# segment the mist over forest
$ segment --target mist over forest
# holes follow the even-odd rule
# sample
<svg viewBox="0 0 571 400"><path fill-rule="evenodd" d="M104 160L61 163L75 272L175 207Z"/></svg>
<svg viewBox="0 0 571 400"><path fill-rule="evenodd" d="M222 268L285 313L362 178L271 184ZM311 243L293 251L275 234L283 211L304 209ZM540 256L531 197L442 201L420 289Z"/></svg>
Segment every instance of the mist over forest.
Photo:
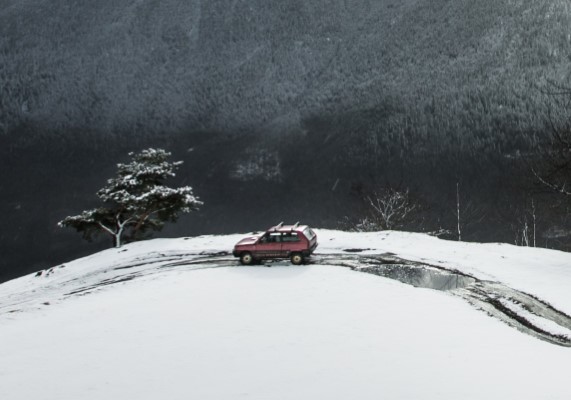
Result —
<svg viewBox="0 0 571 400"><path fill-rule="evenodd" d="M377 0L354 2L343 0L290 1L260 0L172 0L30 1L0 0L0 247L0 281L84 255L109 246L107 238L89 244L73 231L57 228L57 222L96 204L96 193L115 172L117 162L126 162L128 153L152 146L172 151L174 160L185 161L172 185L191 185L205 206L162 231L161 236L180 236L260 230L284 220L331 228L350 227L367 214L366 197L389 188L407 191L418 205L417 214L401 228L419 232L450 231L442 237L455 240L457 199L462 201L462 240L520 242L522 230L534 221L538 246L571 249L571 217L568 200L539 185L531 170L539 165L553 129L569 122L569 108L551 89L569 85L571 58L571 6L567 1L497 0Z"/></svg>

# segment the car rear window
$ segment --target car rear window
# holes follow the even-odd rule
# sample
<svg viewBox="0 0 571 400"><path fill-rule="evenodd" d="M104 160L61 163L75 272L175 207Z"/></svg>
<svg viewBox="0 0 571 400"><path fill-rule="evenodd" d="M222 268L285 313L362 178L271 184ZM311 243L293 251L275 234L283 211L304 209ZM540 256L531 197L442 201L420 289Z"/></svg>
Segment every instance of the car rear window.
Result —
<svg viewBox="0 0 571 400"><path fill-rule="evenodd" d="M305 228L303 231L304 236L305 235L308 240L312 240L316 235L313 231L313 230L309 228Z"/></svg>

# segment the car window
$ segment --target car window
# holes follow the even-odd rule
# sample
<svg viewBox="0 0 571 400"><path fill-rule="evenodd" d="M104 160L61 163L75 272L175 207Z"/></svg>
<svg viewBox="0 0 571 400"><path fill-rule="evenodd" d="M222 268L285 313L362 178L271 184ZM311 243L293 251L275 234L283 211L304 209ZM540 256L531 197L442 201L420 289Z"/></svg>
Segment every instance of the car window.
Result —
<svg viewBox="0 0 571 400"><path fill-rule="evenodd" d="M305 235L308 240L311 240L317 235L308 227L303 230L303 234Z"/></svg>
<svg viewBox="0 0 571 400"><path fill-rule="evenodd" d="M281 242L281 233L277 232L273 232L271 233L270 233L268 238L268 242L273 243L277 242Z"/></svg>
<svg viewBox="0 0 571 400"><path fill-rule="evenodd" d="M285 242L296 242L300 241L300 238L298 236L297 232L286 232L288 233L284 233L282 239Z"/></svg>

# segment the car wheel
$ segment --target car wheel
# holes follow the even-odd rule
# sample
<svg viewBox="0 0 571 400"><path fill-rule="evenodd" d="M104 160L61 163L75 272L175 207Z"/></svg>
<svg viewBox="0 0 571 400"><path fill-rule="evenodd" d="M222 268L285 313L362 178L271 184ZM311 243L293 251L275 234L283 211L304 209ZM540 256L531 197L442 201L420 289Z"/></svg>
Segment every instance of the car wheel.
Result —
<svg viewBox="0 0 571 400"><path fill-rule="evenodd" d="M247 252L245 252L240 255L240 263L243 265L251 265L254 263L254 259L251 253Z"/></svg>
<svg viewBox="0 0 571 400"><path fill-rule="evenodd" d="M291 255L291 263L295 265L300 265L304 262L304 258L302 254L298 253L295 253Z"/></svg>

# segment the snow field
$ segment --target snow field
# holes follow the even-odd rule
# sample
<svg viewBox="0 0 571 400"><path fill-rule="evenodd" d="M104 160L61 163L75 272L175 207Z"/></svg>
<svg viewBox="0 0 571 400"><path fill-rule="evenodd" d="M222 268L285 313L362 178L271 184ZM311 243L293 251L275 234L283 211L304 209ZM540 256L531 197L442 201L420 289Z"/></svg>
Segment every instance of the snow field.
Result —
<svg viewBox="0 0 571 400"><path fill-rule="evenodd" d="M329 266L284 267L216 268L151 276L87 296L71 298L55 307L47 307L40 313L21 314L13 321L3 320L0 353L0 397L8 399L98 399L121 398L154 399L305 399L316 398L339 399L355 398L426 399L567 399L571 393L567 381L571 350L545 343L520 333L474 309L460 300L445 293L415 288L383 278Z"/></svg>
<svg viewBox="0 0 571 400"><path fill-rule="evenodd" d="M571 348L560 347L528 336L485 314L449 293L411 287L388 279L335 266L315 265L294 267L285 262L253 267L188 264L205 253L228 251L244 234L155 240L130 244L120 249L110 249L45 271L38 278L34 274L0 285L0 399L84 400L107 399L311 399L519 399L571 399L568 368L571 363ZM354 233L318 230L319 252L327 254L343 253L343 249L367 249L362 254L394 253L400 257L460 270L481 279L498 281L537 296L571 314L571 254L548 250L524 248L501 244L457 243L406 232ZM135 279L98 287L101 282L134 273L140 274ZM172 267L160 268L169 259L178 260ZM95 288L69 297L70 292L91 287Z"/></svg>

